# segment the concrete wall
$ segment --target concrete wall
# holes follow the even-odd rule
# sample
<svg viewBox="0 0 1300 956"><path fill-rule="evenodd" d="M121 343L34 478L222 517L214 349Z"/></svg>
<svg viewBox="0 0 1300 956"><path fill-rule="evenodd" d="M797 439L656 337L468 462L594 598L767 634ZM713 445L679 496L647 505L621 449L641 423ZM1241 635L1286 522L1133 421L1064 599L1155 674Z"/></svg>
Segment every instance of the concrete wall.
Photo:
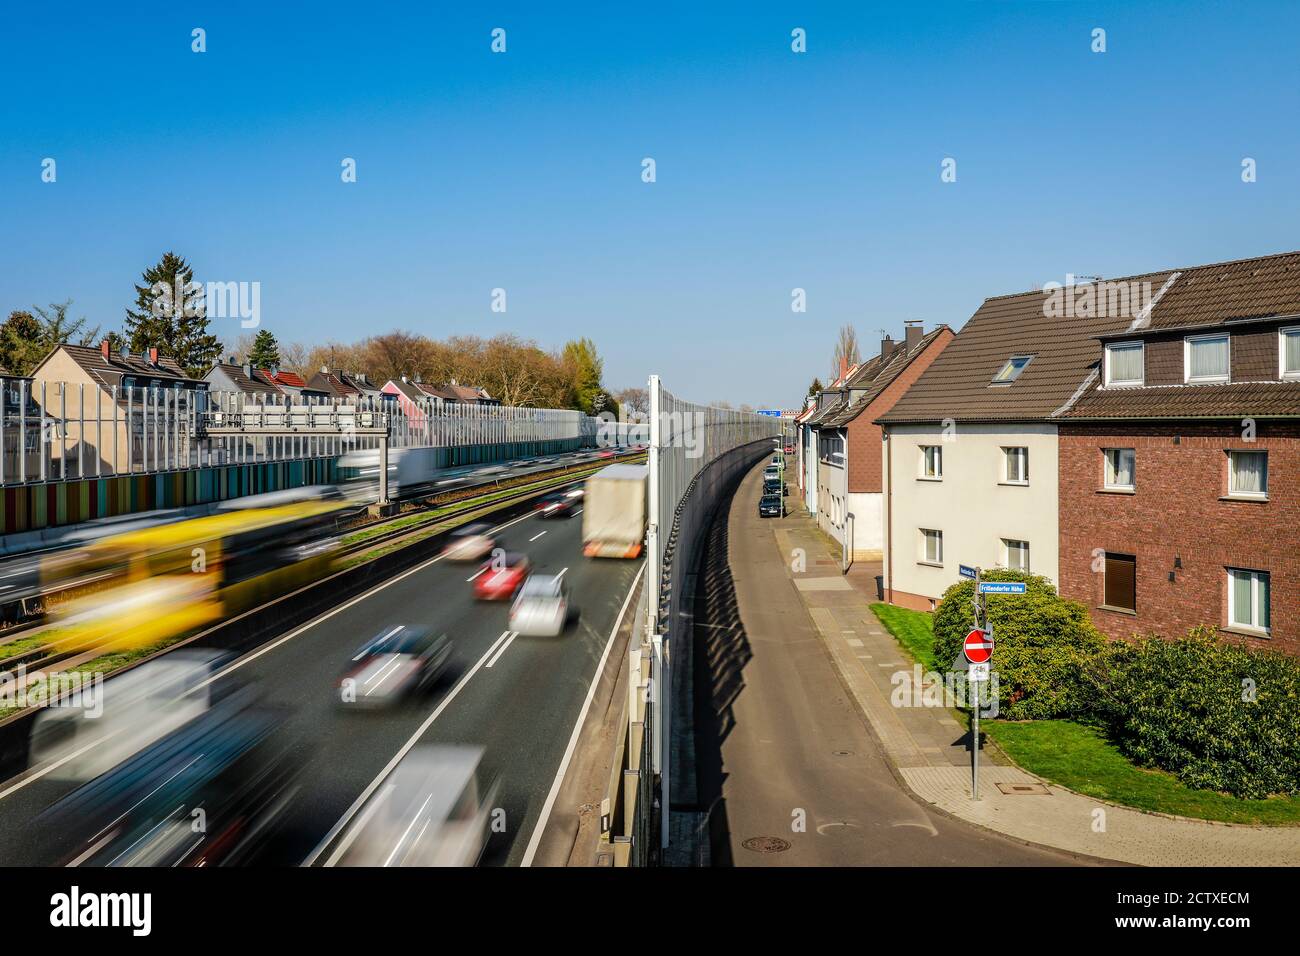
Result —
<svg viewBox="0 0 1300 956"><path fill-rule="evenodd" d="M958 563L988 568L1006 565L1004 538L1030 542L1030 570L1059 582L1058 441L1055 424L958 424L948 433L938 424L889 426L885 462L887 541L885 559L886 588L893 592L892 603L927 610L958 577ZM1029 481L1025 486L1005 483L1003 446L1029 447ZM938 481L921 478L922 445L937 445L942 448L943 478ZM943 531L943 560L940 566L925 564L921 528Z"/></svg>

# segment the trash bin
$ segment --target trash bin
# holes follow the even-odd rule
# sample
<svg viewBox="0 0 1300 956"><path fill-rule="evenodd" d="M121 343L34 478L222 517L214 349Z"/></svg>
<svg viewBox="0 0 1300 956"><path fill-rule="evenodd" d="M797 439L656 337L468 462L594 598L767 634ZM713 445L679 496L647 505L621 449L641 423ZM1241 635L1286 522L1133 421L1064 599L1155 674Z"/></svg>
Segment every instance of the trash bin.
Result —
<svg viewBox="0 0 1300 956"><path fill-rule="evenodd" d="M884 602L884 596L883 575L877 575L875 578L877 597L878 602Z"/></svg>

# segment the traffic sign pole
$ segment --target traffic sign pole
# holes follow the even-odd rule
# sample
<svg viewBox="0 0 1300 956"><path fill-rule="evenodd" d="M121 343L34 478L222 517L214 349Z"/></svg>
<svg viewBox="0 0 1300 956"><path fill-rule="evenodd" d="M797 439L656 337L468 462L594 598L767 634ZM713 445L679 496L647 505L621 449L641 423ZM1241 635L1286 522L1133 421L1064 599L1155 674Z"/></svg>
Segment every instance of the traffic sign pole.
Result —
<svg viewBox="0 0 1300 956"><path fill-rule="evenodd" d="M980 801L978 785L978 756L980 748L980 681L968 680L968 685L972 688L974 701L972 724L972 801ZM978 565L975 569L975 580L977 623L987 634L988 624L986 598L980 586L982 572ZM991 661L991 648L988 656Z"/></svg>

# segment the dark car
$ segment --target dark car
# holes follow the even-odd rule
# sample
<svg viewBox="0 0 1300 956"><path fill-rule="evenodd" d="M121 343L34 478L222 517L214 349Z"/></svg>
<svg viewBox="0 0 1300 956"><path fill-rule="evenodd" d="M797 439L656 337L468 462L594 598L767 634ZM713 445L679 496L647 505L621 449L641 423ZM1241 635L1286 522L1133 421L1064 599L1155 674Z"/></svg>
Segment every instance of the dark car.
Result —
<svg viewBox="0 0 1300 956"><path fill-rule="evenodd" d="M571 517L576 509L580 496L575 496L570 492L553 492L542 497L535 505L535 511L538 518L542 519Z"/></svg>
<svg viewBox="0 0 1300 956"><path fill-rule="evenodd" d="M778 478L769 478L764 480L763 492L764 496L772 495L773 496L780 496L784 494L784 484L782 480Z"/></svg>
<svg viewBox="0 0 1300 956"><path fill-rule="evenodd" d="M783 502L781 496L774 494L764 494L761 498L759 504L759 517L783 517Z"/></svg>
<svg viewBox="0 0 1300 956"><path fill-rule="evenodd" d="M339 698L346 706L384 706L422 691L433 684L447 665L451 654L451 641L444 635L436 635L422 628L402 625L382 634L366 644L351 660L349 668L338 681Z"/></svg>

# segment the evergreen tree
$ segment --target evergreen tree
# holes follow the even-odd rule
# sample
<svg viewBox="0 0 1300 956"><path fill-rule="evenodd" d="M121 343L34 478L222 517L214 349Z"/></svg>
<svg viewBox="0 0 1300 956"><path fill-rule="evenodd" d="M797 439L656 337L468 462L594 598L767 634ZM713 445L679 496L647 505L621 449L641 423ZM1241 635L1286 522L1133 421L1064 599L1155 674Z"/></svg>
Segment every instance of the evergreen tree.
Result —
<svg viewBox="0 0 1300 956"><path fill-rule="evenodd" d="M9 374L22 376L29 373L43 356L41 340L41 325L32 313L24 310L14 310L0 326L0 366Z"/></svg>
<svg viewBox="0 0 1300 956"><path fill-rule="evenodd" d="M598 355L594 343L586 337L566 343L563 352L563 358L570 378L577 407L588 415L596 414L607 405L608 397L602 386L603 362Z"/></svg>
<svg viewBox="0 0 1300 956"><path fill-rule="evenodd" d="M267 369L279 367L282 361L277 340L269 330L263 329L258 331L254 339L253 344L246 357L245 361L254 368Z"/></svg>
<svg viewBox="0 0 1300 956"><path fill-rule="evenodd" d="M184 259L168 251L158 264L142 272L143 285L136 285L136 310L127 309L124 335L132 351L142 353L155 346L164 355L170 356L190 374L197 377L203 375L220 354L222 346L217 337L208 333L208 321L202 286L193 282L193 270Z"/></svg>
<svg viewBox="0 0 1300 956"><path fill-rule="evenodd" d="M809 387L807 394L810 397L816 396L824 387L819 378L815 377Z"/></svg>

